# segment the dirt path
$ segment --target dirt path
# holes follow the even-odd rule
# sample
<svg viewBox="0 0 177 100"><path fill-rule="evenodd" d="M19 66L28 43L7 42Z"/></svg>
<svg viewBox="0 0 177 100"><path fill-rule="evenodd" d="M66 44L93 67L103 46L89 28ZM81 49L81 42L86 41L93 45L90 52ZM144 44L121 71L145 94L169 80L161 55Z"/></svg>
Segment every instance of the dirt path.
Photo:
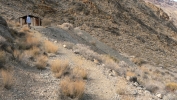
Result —
<svg viewBox="0 0 177 100"><path fill-rule="evenodd" d="M101 65L97 65L93 62L87 60L78 55L74 54L71 50L68 50L64 48L60 48L60 53L62 53L63 54L59 57L55 57L58 58L63 58L67 60L68 59L70 59L70 61L72 64L76 64L77 62L75 61L79 61L83 63L83 65L82 67L87 70L88 74L88 79L86 81L86 87L85 92L83 98L83 100L116 100L116 95L117 97L116 90L116 85L117 79L116 77L112 77L108 75L104 72L104 67Z"/></svg>

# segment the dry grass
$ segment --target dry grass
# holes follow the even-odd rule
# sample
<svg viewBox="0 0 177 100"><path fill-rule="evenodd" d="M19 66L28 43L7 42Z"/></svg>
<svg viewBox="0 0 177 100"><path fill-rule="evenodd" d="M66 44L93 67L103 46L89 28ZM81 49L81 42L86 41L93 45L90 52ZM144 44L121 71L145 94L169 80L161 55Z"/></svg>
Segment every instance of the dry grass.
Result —
<svg viewBox="0 0 177 100"><path fill-rule="evenodd" d="M36 46L39 45L40 41L38 38L34 37L31 35L27 35L26 38L26 45L32 46Z"/></svg>
<svg viewBox="0 0 177 100"><path fill-rule="evenodd" d="M29 32L29 28L26 26L25 26L21 28L20 32Z"/></svg>
<svg viewBox="0 0 177 100"><path fill-rule="evenodd" d="M58 25L59 27L65 30L73 30L73 25L69 23L63 23L62 25Z"/></svg>
<svg viewBox="0 0 177 100"><path fill-rule="evenodd" d="M79 67L75 67L73 70L73 75L78 78L87 79L87 74L86 70L82 69L84 68Z"/></svg>
<svg viewBox="0 0 177 100"><path fill-rule="evenodd" d="M133 77L137 75L133 72L129 71L128 71L126 72L126 76Z"/></svg>
<svg viewBox="0 0 177 100"><path fill-rule="evenodd" d="M21 26L19 22L16 22L15 25L16 27L20 27Z"/></svg>
<svg viewBox="0 0 177 100"><path fill-rule="evenodd" d="M132 63L133 62L138 65L140 66L146 62L143 60L143 59L135 57L135 58L132 59Z"/></svg>
<svg viewBox="0 0 177 100"><path fill-rule="evenodd" d="M121 95L125 95L127 91L127 85L125 84L127 84L125 80L121 79L123 80L119 80L118 83L117 87L118 85L117 92L120 96Z"/></svg>
<svg viewBox="0 0 177 100"><path fill-rule="evenodd" d="M49 41L45 40L44 43L44 47L46 52L51 53L56 53L58 50L58 46L53 43Z"/></svg>
<svg viewBox="0 0 177 100"><path fill-rule="evenodd" d="M47 65L48 59L46 56L40 56L37 58L36 67L39 69L45 69Z"/></svg>
<svg viewBox="0 0 177 100"><path fill-rule="evenodd" d="M73 98L79 98L77 99L81 98L84 92L85 86L85 82L82 80L76 80L74 81L67 77L63 79L60 84L61 90L61 94L68 97Z"/></svg>
<svg viewBox="0 0 177 100"><path fill-rule="evenodd" d="M6 56L5 52L0 50L0 64L4 64L6 61Z"/></svg>
<svg viewBox="0 0 177 100"><path fill-rule="evenodd" d="M106 67L111 69L117 71L117 70L119 67L117 63L115 62L118 62L114 60L114 59L107 55L103 55L102 57L102 61L105 65Z"/></svg>
<svg viewBox="0 0 177 100"><path fill-rule="evenodd" d="M33 57L34 57L40 54L40 50L41 51L38 47L34 46L29 50L29 54Z"/></svg>
<svg viewBox="0 0 177 100"><path fill-rule="evenodd" d="M173 82L169 82L171 83L166 84L166 89L172 91L173 91L177 90L177 83Z"/></svg>
<svg viewBox="0 0 177 100"><path fill-rule="evenodd" d="M12 78L13 74L12 76L12 71L10 71L2 69L1 71L1 75L3 80L4 87L7 89L9 89L12 85Z"/></svg>
<svg viewBox="0 0 177 100"><path fill-rule="evenodd" d="M51 65L51 69L52 71L55 75L55 77L59 78L60 77L65 73L67 72L69 66L69 62L64 60L60 60L58 59L54 61L52 61L50 65Z"/></svg>
<svg viewBox="0 0 177 100"><path fill-rule="evenodd" d="M17 59L19 59L21 52L18 50L14 50L13 52L13 56Z"/></svg>

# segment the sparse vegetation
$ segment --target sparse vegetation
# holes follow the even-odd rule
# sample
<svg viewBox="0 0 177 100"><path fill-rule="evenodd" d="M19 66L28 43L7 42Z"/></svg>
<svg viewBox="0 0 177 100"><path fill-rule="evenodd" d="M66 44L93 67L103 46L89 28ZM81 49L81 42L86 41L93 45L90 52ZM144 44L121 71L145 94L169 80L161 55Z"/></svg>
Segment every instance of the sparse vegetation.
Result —
<svg viewBox="0 0 177 100"><path fill-rule="evenodd" d="M146 62L142 59L137 57L136 57L132 59L132 63L133 62L138 65L140 66Z"/></svg>
<svg viewBox="0 0 177 100"><path fill-rule="evenodd" d="M58 25L59 27L65 30L73 30L73 25L69 23L63 23L62 25Z"/></svg>
<svg viewBox="0 0 177 100"><path fill-rule="evenodd" d="M166 89L172 91L173 91L177 90L177 83L173 82L168 83L166 85Z"/></svg>
<svg viewBox="0 0 177 100"><path fill-rule="evenodd" d="M56 53L58 50L58 46L51 42L47 40L45 40L44 43L44 47L46 52L51 53Z"/></svg>
<svg viewBox="0 0 177 100"><path fill-rule="evenodd" d="M129 71L128 71L126 72L126 76L133 77L137 75L133 72Z"/></svg>
<svg viewBox="0 0 177 100"><path fill-rule="evenodd" d="M1 75L3 80L4 87L7 89L10 89L12 85L12 72L9 70L2 69L1 71Z"/></svg>
<svg viewBox="0 0 177 100"><path fill-rule="evenodd" d="M29 54L33 57L34 57L40 54L40 50L41 52L40 48L39 48L35 46L34 46L29 50Z"/></svg>
<svg viewBox="0 0 177 100"><path fill-rule="evenodd" d="M39 39L34 37L31 35L27 35L26 38L26 43L25 44L31 47L34 46L38 46L40 44L40 40Z"/></svg>
<svg viewBox="0 0 177 100"><path fill-rule="evenodd" d="M48 58L45 56L41 56L37 57L36 67L39 69L45 69L47 65Z"/></svg>
<svg viewBox="0 0 177 100"><path fill-rule="evenodd" d="M127 87L126 82L125 80L119 80L118 83L117 87L118 85L117 92L120 96L121 95L125 95L127 91Z"/></svg>
<svg viewBox="0 0 177 100"><path fill-rule="evenodd" d="M20 32L29 32L29 28L26 26L25 26L21 28Z"/></svg>
<svg viewBox="0 0 177 100"><path fill-rule="evenodd" d="M65 73L66 73L69 67L69 62L65 60L61 60L57 59L57 60L52 61L50 65L51 67L51 71L54 73L55 77L59 78L60 77Z"/></svg>
<svg viewBox="0 0 177 100"><path fill-rule="evenodd" d="M87 74L86 70L82 69L84 68L78 67L74 67L73 72L73 73L76 78L80 78L85 79L87 78Z"/></svg>
<svg viewBox="0 0 177 100"><path fill-rule="evenodd" d="M84 92L85 86L85 82L82 80L73 80L68 77L67 77L63 79L60 84L61 89L61 93L64 97L65 96L72 98L79 98L77 99L81 98Z"/></svg>

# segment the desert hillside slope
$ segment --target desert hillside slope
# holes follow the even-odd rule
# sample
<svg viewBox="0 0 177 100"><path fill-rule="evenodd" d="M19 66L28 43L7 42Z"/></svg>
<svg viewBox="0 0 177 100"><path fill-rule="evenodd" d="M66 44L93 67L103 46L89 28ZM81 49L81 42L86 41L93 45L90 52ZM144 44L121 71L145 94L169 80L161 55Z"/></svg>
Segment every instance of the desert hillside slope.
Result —
<svg viewBox="0 0 177 100"><path fill-rule="evenodd" d="M131 0L133 1L125 0L118 0L120 1L112 0L76 0L72 1L60 0L59 1L55 0L47 1L48 0L36 1L35 0L29 1L21 0L17 1L15 0L11 1L3 0L1 2L1 15L12 20L14 20L21 16L28 14L36 15L42 17L45 24L45 21L50 22L54 25L61 24L65 22L71 23L75 27L79 27L84 30L88 32L93 36L97 38L101 41L107 44L116 50L128 56L134 56L139 57L153 64L166 67L171 66L175 66L177 61L175 60L176 54L175 55L176 48L176 32L177 30L173 23L170 21L170 17L161 9L149 3L147 3L142 0Z"/></svg>
<svg viewBox="0 0 177 100"><path fill-rule="evenodd" d="M164 10L169 16L171 21L174 22L174 23L177 27L177 17L176 19L177 13L177 2L176 2L172 0L144 0L151 3Z"/></svg>
<svg viewBox="0 0 177 100"><path fill-rule="evenodd" d="M33 100L37 99L42 100L61 100L65 99L73 100L77 99L86 100L144 100L148 99L157 100L159 99L170 100L176 99L177 87L177 61L176 57L177 45L177 28L169 15L160 8L150 3L140 0L0 0L0 22L0 70L1 68L0 83L0 99L4 100L25 99ZM18 22L20 17L27 15L28 14L42 18L42 26L36 27L32 27L32 29L28 29L26 25L20 26Z"/></svg>

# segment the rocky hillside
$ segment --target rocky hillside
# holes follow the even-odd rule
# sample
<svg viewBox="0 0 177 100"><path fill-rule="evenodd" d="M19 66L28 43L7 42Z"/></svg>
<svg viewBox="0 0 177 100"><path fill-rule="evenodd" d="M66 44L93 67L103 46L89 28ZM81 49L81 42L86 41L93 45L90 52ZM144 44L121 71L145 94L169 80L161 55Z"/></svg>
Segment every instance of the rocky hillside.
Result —
<svg viewBox="0 0 177 100"><path fill-rule="evenodd" d="M1 15L9 19L14 20L23 15L29 14L40 16L43 20L43 24L54 25L61 24L65 22L71 23L75 27L79 27L84 30L88 32L93 36L97 38L103 42L107 44L116 50L128 56L132 56L139 57L152 64L167 67L176 65L175 53L176 49L176 34L177 28L175 27L167 13L166 13L161 9L153 5L154 4L147 3L142 0L135 0L131 1L127 0L118 0L120 1L112 0L78 0L70 1L62 0L56 1L58 0L47 1L49 0L34 1L36 0L28 1L24 0L12 1L3 0L0 2L1 8Z"/></svg>
<svg viewBox="0 0 177 100"><path fill-rule="evenodd" d="M144 1L149 2L157 6L162 9L169 15L170 19L170 21L172 21L175 25L176 27L177 25L177 20L176 15L177 17L177 10L176 12L177 8L177 2L176 2L172 0L146 0Z"/></svg>
<svg viewBox="0 0 177 100"><path fill-rule="evenodd" d="M0 17L0 63L1 69L0 94L0 99L4 100L23 99L29 99L33 100L38 99L46 99L50 100L61 99L72 100L76 98L83 100L132 100L136 99L141 100L150 99L155 100L162 99L167 100L176 99L177 83L177 71L176 67L177 63L176 55L177 47L177 29L167 13L166 13L160 8L150 3L148 3L142 0L0 0L0 14L3 18ZM29 29L25 26L19 27L18 18L28 14L38 16L42 19L43 26L39 27L33 27ZM122 59L116 59L117 54ZM137 66L132 66L132 62ZM10 73L14 71L16 73Z"/></svg>

